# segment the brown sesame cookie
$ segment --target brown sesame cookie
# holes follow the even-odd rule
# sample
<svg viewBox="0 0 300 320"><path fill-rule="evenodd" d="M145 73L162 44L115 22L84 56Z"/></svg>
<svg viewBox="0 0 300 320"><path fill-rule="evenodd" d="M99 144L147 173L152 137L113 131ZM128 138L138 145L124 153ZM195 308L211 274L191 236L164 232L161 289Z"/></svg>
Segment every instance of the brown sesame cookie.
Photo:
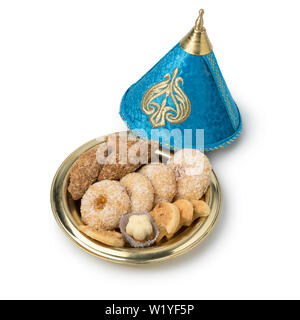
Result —
<svg viewBox="0 0 300 320"><path fill-rule="evenodd" d="M139 140L126 140L125 143L121 140L119 140L116 150L112 151L108 156L105 161L104 165L98 176L98 181L107 179L112 180L118 180L122 178L127 174L135 171L141 166L149 162L151 158L151 150L158 148L158 144L154 144L149 141Z"/></svg>
<svg viewBox="0 0 300 320"><path fill-rule="evenodd" d="M96 154L98 147L98 145L80 155L76 162L73 165L70 171L70 182L68 188L68 190L74 200L78 200L82 198L82 197L89 187L92 184L96 181L100 171L103 165L99 164L96 159Z"/></svg>

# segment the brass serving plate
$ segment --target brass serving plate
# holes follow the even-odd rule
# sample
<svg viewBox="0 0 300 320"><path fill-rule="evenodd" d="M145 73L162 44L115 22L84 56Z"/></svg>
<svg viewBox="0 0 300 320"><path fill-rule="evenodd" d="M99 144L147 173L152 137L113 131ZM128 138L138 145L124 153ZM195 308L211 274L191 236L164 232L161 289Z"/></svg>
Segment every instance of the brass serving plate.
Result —
<svg viewBox="0 0 300 320"><path fill-rule="evenodd" d="M131 248L127 247L121 248L117 248L111 247L96 241L86 236L78 230L78 225L82 224L80 217L79 203L72 200L67 191L69 179L69 172L72 165L76 160L80 154L105 141L106 136L92 140L81 146L66 158L59 168L53 180L51 191L51 204L53 213L56 220L59 225L63 230L79 247L96 256L114 262L124 264L143 264L161 262L170 259L187 252L204 240L213 228L217 220L220 211L221 203L221 192L218 180L214 172L212 172L212 182L207 194L207 201L210 207L211 211L210 215L206 218L201 218L194 222L191 226L180 232L170 240L157 246L146 248Z"/></svg>

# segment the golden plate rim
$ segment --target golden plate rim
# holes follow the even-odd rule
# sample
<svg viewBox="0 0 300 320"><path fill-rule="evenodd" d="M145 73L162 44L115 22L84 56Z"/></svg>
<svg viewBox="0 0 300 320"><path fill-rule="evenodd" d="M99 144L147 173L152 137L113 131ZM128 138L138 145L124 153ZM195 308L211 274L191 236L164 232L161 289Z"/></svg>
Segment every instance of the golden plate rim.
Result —
<svg viewBox="0 0 300 320"><path fill-rule="evenodd" d="M79 231L77 227L79 221L72 214L69 207L67 193L66 189L69 176L69 170L80 154L97 145L104 142L107 136L103 136L96 139L91 140L78 148L65 159L58 169L52 181L50 196L51 208L56 221L67 236L78 246L87 252L97 257L116 263L132 265L138 265L162 262L183 254L189 251L205 239L212 230L218 219L222 203L222 196L219 182L215 173L212 171L210 192L210 196L208 201L211 211L210 215L206 218L202 218L188 228L172 239L161 245L148 248L116 248L105 245L91 239Z"/></svg>

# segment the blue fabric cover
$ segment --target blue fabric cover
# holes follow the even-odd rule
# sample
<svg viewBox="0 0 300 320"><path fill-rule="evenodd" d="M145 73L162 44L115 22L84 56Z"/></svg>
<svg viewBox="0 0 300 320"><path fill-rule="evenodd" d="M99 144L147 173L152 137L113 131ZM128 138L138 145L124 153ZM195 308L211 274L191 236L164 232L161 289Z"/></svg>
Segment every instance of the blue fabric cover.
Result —
<svg viewBox="0 0 300 320"><path fill-rule="evenodd" d="M164 80L164 76L169 73L172 76L173 71L178 67L178 77L182 77L184 83L180 85L183 91L189 99L191 104L191 111L189 116L184 122L177 124L173 124L167 121L164 127L155 129L158 130L165 128L171 130L176 128L181 130L186 129L204 129L204 148L206 151L213 150L226 146L235 140L239 134L241 129L241 120L239 111L229 92L220 70L213 52L203 56L198 56L187 53L178 44L170 51L147 73L137 82L130 87L124 95L121 103L120 114L124 121L126 121L129 129L132 130L141 128L145 130L148 138L151 138L150 134L153 127L149 120L149 116L142 111L141 104L143 97L148 89L154 85ZM172 146L176 151L176 144ZM194 140L192 146L196 147ZM172 100L167 102L172 105ZM161 103L162 98L157 102Z"/></svg>

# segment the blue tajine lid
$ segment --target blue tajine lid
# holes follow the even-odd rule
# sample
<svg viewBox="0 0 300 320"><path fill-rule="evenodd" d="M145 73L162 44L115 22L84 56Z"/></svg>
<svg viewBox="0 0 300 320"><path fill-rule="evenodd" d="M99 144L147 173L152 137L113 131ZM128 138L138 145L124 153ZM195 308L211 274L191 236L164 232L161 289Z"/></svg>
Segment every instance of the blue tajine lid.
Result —
<svg viewBox="0 0 300 320"><path fill-rule="evenodd" d="M221 73L203 24L203 12L202 8L194 28L147 73L127 90L122 99L120 111L120 115L127 124L128 128L138 134L141 128L148 139L154 138L150 130L160 131L163 137L165 130L180 129L183 133L183 129L192 129L194 135L197 129L204 129L204 149L208 151L215 150L230 144L237 139L242 127L240 113L229 91ZM175 142L168 146L176 150L178 147ZM195 138L190 147L197 148Z"/></svg>

